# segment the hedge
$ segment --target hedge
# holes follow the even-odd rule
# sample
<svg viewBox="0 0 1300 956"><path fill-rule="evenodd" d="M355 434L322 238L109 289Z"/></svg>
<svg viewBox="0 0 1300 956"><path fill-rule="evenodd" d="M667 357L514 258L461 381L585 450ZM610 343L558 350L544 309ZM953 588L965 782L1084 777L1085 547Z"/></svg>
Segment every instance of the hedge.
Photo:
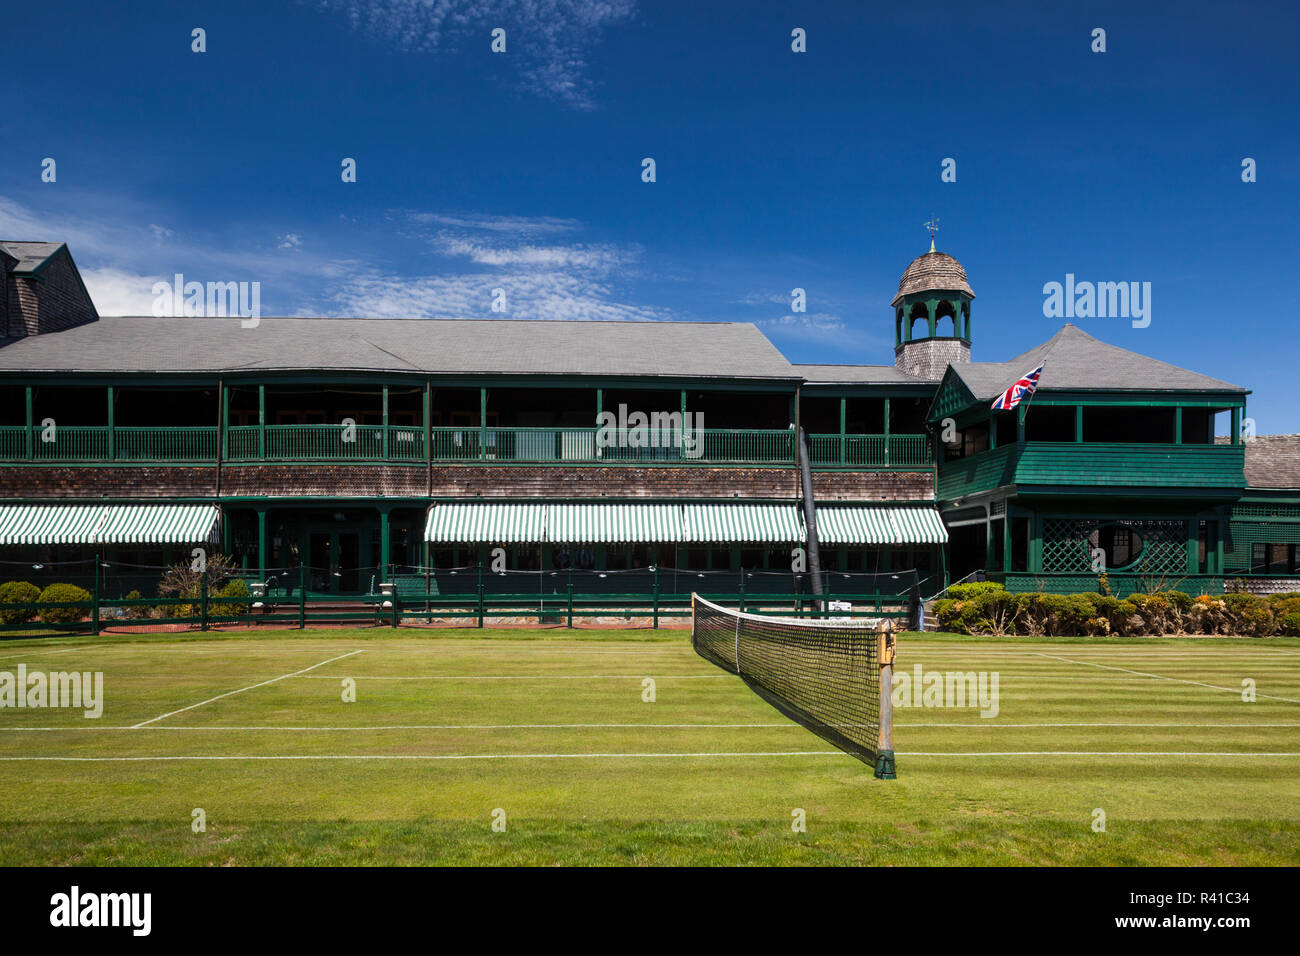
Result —
<svg viewBox="0 0 1300 956"><path fill-rule="evenodd" d="M0 604L33 604L41 597L41 590L36 585L22 581L11 581L0 585ZM0 612L0 625L14 627L30 622L36 615L36 610L7 609Z"/></svg>
<svg viewBox="0 0 1300 956"><path fill-rule="evenodd" d="M1149 594L1135 593L1122 600L1098 593L1056 594L1039 592L1011 593L995 582L982 582L977 585L958 585L948 590L952 596L932 603L931 611L944 631L967 634L1046 636L1068 636L1192 634L1267 636L1300 636L1300 591L1266 597L1245 593L1193 597L1176 589Z"/></svg>

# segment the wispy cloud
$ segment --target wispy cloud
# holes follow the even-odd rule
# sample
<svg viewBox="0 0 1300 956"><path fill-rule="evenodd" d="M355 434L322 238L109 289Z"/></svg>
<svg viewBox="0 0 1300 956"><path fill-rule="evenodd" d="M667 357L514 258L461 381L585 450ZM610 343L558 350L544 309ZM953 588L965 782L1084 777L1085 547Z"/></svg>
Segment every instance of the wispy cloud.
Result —
<svg viewBox="0 0 1300 956"><path fill-rule="evenodd" d="M506 28L508 61L521 63L520 85L576 109L594 108L593 84L589 74L588 51L598 44L605 29L632 19L636 11L636 0L319 0L322 7L342 14L351 27L396 44L399 49L430 52L456 48L461 42L478 41L487 51L491 29Z"/></svg>

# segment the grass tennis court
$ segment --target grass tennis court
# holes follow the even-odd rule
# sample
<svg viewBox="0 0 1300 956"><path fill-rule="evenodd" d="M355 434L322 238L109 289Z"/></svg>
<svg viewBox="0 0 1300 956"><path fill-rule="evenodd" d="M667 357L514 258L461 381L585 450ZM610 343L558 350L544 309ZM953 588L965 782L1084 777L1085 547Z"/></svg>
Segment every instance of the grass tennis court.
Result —
<svg viewBox="0 0 1300 956"><path fill-rule="evenodd" d="M896 707L897 781L874 781L871 768L789 722L733 677L695 656L682 631L403 631L378 628L27 640L0 643L0 671L103 671L105 710L97 721L67 709L0 709L0 864L758 864L1296 864L1300 857L1300 640L997 640L906 634L900 639L898 671L998 672L999 714L985 720L976 708ZM356 702L343 702L343 678L355 679ZM206 812L206 832L191 830L193 809ZM1255 680L1258 700L1243 703L1240 687ZM796 807L806 812L806 833L791 830ZM1106 831L1093 832L1094 809L1105 810ZM654 679L655 702L643 702L645 677ZM505 811L505 832L491 829L496 809Z"/></svg>

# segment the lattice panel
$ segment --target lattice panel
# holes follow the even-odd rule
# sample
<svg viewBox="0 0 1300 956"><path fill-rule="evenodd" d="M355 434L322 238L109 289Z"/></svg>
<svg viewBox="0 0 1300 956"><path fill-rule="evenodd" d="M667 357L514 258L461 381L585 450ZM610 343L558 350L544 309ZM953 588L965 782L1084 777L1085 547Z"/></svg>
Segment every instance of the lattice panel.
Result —
<svg viewBox="0 0 1300 956"><path fill-rule="evenodd" d="M1102 526L1113 525L1128 528L1143 541L1143 547L1136 559L1119 570L1149 574L1183 574L1187 572L1187 529L1185 523L1176 521L1140 520L1070 519L1045 519L1043 526L1042 571L1050 573L1093 573L1089 537Z"/></svg>

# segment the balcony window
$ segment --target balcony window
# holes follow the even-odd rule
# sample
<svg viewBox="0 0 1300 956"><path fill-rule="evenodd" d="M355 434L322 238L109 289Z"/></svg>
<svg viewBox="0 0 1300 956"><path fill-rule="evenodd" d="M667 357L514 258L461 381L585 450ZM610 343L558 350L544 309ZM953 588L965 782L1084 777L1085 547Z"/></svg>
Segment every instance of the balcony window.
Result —
<svg viewBox="0 0 1300 956"><path fill-rule="evenodd" d="M1142 537L1130 528L1117 524L1110 524L1093 531L1088 537L1089 557L1095 557L1098 549L1103 553L1105 570L1116 570L1133 564L1140 556L1145 546Z"/></svg>

